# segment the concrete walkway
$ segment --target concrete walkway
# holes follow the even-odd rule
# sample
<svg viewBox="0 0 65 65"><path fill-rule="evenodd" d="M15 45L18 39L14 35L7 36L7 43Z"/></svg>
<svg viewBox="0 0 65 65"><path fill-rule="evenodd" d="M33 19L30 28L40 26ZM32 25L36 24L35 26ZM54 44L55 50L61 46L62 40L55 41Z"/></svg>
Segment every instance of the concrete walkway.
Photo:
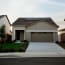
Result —
<svg viewBox="0 0 65 65"><path fill-rule="evenodd" d="M27 57L65 57L65 50L55 43L42 43L36 42L38 43L34 42L35 43L31 42L30 42L28 47L25 53L19 52L21 53L0 53L0 57L3 58L3 57L8 58L13 58L14 56L14 58Z"/></svg>

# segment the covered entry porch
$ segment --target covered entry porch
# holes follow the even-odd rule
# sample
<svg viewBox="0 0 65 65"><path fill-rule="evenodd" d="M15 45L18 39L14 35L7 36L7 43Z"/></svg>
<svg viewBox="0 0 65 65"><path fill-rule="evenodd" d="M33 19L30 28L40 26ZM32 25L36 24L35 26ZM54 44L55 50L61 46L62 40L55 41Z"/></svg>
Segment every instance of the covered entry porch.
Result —
<svg viewBox="0 0 65 65"><path fill-rule="evenodd" d="M20 40L21 41L25 39L25 38L24 35L25 37L24 30L15 30L15 40Z"/></svg>

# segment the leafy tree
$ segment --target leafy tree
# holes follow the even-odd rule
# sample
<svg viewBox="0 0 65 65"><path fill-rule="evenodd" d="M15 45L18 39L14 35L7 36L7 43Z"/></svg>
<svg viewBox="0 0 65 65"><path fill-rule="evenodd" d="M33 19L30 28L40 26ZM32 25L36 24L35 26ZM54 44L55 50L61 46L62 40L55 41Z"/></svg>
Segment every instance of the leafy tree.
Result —
<svg viewBox="0 0 65 65"><path fill-rule="evenodd" d="M5 31L5 25L4 25L0 27L0 37L2 42L5 42L5 34L6 36Z"/></svg>

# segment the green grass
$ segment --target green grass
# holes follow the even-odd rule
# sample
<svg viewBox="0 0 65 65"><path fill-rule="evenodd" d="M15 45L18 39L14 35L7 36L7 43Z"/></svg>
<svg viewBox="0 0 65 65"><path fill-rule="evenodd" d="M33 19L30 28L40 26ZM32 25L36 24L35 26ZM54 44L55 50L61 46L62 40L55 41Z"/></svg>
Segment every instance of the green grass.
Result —
<svg viewBox="0 0 65 65"><path fill-rule="evenodd" d="M8 43L0 44L0 51L3 52L12 52L15 51L13 52L25 51L28 45L29 44L25 42L23 43Z"/></svg>

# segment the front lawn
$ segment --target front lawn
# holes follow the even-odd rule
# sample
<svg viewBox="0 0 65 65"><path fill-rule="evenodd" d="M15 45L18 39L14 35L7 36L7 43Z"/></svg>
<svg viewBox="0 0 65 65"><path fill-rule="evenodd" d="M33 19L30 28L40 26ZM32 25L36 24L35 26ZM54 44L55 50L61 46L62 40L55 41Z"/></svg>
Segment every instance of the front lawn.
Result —
<svg viewBox="0 0 65 65"><path fill-rule="evenodd" d="M0 52L25 52L28 45L28 43L26 42L23 42L19 43L8 43L0 44Z"/></svg>

